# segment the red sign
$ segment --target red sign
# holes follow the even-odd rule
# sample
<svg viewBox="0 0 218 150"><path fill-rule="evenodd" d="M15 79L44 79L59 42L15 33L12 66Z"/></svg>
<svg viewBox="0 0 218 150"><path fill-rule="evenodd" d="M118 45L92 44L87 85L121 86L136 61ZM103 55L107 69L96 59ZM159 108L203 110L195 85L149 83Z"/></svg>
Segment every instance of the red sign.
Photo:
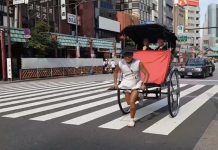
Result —
<svg viewBox="0 0 218 150"><path fill-rule="evenodd" d="M199 7L199 0L178 0L178 4L182 6L188 5L192 6Z"/></svg>

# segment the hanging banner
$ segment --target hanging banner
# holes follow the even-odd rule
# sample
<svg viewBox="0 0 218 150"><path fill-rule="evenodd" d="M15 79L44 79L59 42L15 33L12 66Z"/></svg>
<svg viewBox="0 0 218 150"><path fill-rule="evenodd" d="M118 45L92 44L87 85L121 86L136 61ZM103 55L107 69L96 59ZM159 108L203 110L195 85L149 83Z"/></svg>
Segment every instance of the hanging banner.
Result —
<svg viewBox="0 0 218 150"><path fill-rule="evenodd" d="M66 12L66 0L61 0L61 18L62 20L66 20L67 17Z"/></svg>

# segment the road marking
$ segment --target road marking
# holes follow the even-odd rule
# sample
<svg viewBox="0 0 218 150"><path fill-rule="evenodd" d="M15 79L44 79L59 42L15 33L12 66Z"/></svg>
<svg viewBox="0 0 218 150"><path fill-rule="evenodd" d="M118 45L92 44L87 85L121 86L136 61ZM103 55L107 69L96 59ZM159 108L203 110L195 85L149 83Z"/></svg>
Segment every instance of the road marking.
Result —
<svg viewBox="0 0 218 150"><path fill-rule="evenodd" d="M85 89L88 90L95 89L98 87L94 87L92 86L104 85L106 84L106 86L110 86L109 85L105 83L97 83L99 84L94 84L90 85L86 86L88 85L74 87L65 89L55 90L47 92L43 92L34 94L32 94L21 96L10 98L1 99L0 102L6 101L10 101L18 99L22 99L31 97L35 96L39 96L43 94L50 94L60 92L58 93L62 95L64 93L66 94L68 93L63 91L68 91L69 93L69 90L78 90L76 89L80 88L78 89L85 88L79 91L83 91L82 90L84 91ZM92 87L94 88L89 88L89 89L86 87ZM63 93L59 93L62 92L63 92Z"/></svg>
<svg viewBox="0 0 218 150"><path fill-rule="evenodd" d="M206 91L202 94L193 99L189 102L184 105L180 108L180 111L177 117L173 118L172 119L169 115L165 117L148 128L143 131L144 133L159 134L164 135L168 135L177 127L186 119L191 115L198 109L203 105L218 92L218 86L213 86L213 87Z"/></svg>
<svg viewBox="0 0 218 150"><path fill-rule="evenodd" d="M19 96L25 94L25 95L28 94L35 93L43 91L49 91L57 89L62 89L74 87L79 87L81 85L91 85L94 83L88 83L86 84L77 84L73 85L73 84L69 86L58 86L49 88L45 88L41 87L43 88L37 88L39 89L35 88L34 89L32 88L33 89L30 88L26 90L15 91L2 94L0 94L0 98L3 99L3 98L12 97Z"/></svg>
<svg viewBox="0 0 218 150"><path fill-rule="evenodd" d="M5 92L1 91L1 93L0 95L6 95L10 93L19 93L28 91L32 90L30 91L42 89L47 89L59 87L68 87L65 85L61 85L61 84L59 85L54 85L56 86L51 85L47 86L47 85L34 86L24 87L26 88L22 87L17 87L11 90L3 91ZM83 85L94 84L97 82L82 83L77 83L71 82L71 85L68 86L78 85L85 84Z"/></svg>
<svg viewBox="0 0 218 150"><path fill-rule="evenodd" d="M19 103L24 103L24 102L33 102L33 103L37 103L37 102L41 103L41 101L46 102L46 103L50 101L52 102L54 102L54 101L51 101L53 99L54 100L54 99L57 99L58 100L58 98L64 98L72 95L72 94L74 94L74 93L78 93L78 94L76 94L77 95L80 96L80 95L84 95L84 93L87 93L87 94L91 92L83 92L83 91L88 90L91 91L91 90L94 90L97 91L97 90L95 90L96 89L96 87L86 88L85 89L77 89L77 90L74 90L72 91L71 90L66 92L61 92L56 94L50 94L50 95L38 96L38 97L28 98L23 100L11 101L10 102L0 103L0 105L2 108L3 106L7 106L7 105L19 104ZM105 88L105 87L108 87L108 85L102 85L102 86L98 86L98 88ZM4 108L0 109L0 112L2 111L2 109L4 109ZM99 91L102 91L102 89L99 89ZM68 95L68 96L63 96L63 95ZM44 100L44 99L48 99L48 100ZM16 106L12 106L12 107L16 107ZM103 90L106 91L106 89ZM37 102L34 102L34 101L37 101ZM62 95L63 97L61 97ZM50 98L49 100L48 98ZM40 101L38 101L39 99ZM69 97L72 98L72 97ZM25 105L25 104L22 104ZM81 93L80 92L81 92ZM56 98L55 98L56 97Z"/></svg>
<svg viewBox="0 0 218 150"><path fill-rule="evenodd" d="M87 95L88 94L96 94L100 92L104 92L107 88L104 88L100 90L95 90L88 92L76 94L67 96L61 97L56 98L44 101L37 102L26 104L16 106L0 109L0 113L5 112L11 111L14 110L26 108L43 104L45 104L53 102L66 100L71 98L75 98L81 96ZM15 118L27 115L28 114L30 114L35 113L37 111L39 112L43 110L40 108L41 109L36 108L34 112L34 111L30 109L30 110L14 113L3 116L4 117ZM80 101L76 100L72 100L74 101L70 101L64 102L63 106L77 103L82 102L80 99ZM91 96L83 98L87 101L91 99L89 98L93 96ZM51 105L48 105L50 106L45 106L46 108L48 107L52 109L55 106ZM53 104L57 107L62 105L61 104L57 103L59 104ZM112 92L114 92L113 90ZM93 95L95 96L97 95Z"/></svg>
<svg viewBox="0 0 218 150"><path fill-rule="evenodd" d="M105 108L91 113L80 116L76 118L71 119L63 122L61 123L75 125L80 125L96 119L107 115L115 112L119 110L118 104L117 104L115 105L114 105L110 107ZM182 84L184 85L181 85L181 87L186 86L186 84ZM125 126L127 124L126 122ZM128 116L130 115L125 115ZM125 105L125 102L124 103Z"/></svg>
<svg viewBox="0 0 218 150"><path fill-rule="evenodd" d="M146 116L147 115L152 113L166 106L167 106L167 98L165 98L163 99L158 101L140 109L136 111L135 119L138 120ZM129 118L129 114L128 114L126 115L125 115L109 122L98 127L101 127L99 128L116 129L121 129L128 125ZM205 86L203 85L197 85L185 90L180 93L180 97L183 97L194 92L195 91Z"/></svg>
<svg viewBox="0 0 218 150"><path fill-rule="evenodd" d="M33 118L29 119L32 120L41 121L45 121L60 117L70 114L72 114L76 112L88 109L94 107L104 104L112 102L117 100L117 96L113 96L115 97L111 97L100 101L94 102L79 106L74 107L67 109L52 113L40 116ZM111 94L115 94L115 92L111 92L107 94L103 94L101 97L106 96ZM88 99L86 98L82 98L84 99L78 99L79 102L83 101ZM90 99L94 99L95 97L94 98L87 97ZM98 98L100 97L96 97L97 98ZM40 107L39 109L41 110ZM54 109L53 107L52 109Z"/></svg>

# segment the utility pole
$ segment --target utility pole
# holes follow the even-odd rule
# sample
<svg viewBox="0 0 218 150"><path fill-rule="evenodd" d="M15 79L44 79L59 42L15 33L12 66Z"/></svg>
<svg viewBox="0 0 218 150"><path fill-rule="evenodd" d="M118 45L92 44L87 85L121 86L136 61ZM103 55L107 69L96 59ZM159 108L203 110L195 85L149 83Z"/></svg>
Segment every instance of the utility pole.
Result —
<svg viewBox="0 0 218 150"><path fill-rule="evenodd" d="M60 6L61 8L60 3L61 5L60 0L58 0L58 6L57 4L58 10L58 30L59 34L61 31L61 13L60 8Z"/></svg>
<svg viewBox="0 0 218 150"><path fill-rule="evenodd" d="M76 22L76 35L75 33L76 37L76 57L81 57L79 56L80 54L80 49L78 41L78 15L77 6L80 4L75 4L75 8Z"/></svg>
<svg viewBox="0 0 218 150"><path fill-rule="evenodd" d="M8 40L8 58L11 58L12 57L11 50L11 42L10 29L10 22L9 9L10 5L9 7L9 0L6 0L7 12L7 30L8 36L7 34Z"/></svg>
<svg viewBox="0 0 218 150"><path fill-rule="evenodd" d="M8 44L8 58L9 58L7 62L10 69L11 70L8 69L9 72L7 73L10 74L10 75L11 81L13 77L12 68L12 64L11 66L12 60L11 46L11 42L10 29L10 17L9 12L10 14L9 10L10 4L9 5L9 0L6 0L7 14L7 30Z"/></svg>

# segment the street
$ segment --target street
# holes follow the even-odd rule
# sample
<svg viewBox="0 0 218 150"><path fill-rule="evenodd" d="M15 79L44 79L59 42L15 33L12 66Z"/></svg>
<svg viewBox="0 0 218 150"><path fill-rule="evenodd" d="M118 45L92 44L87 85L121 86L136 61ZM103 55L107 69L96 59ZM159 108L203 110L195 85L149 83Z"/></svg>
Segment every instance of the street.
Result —
<svg viewBox="0 0 218 150"><path fill-rule="evenodd" d="M183 150L200 149L195 147L210 124L214 120L218 120L217 114L218 112L218 64L216 64L216 69L213 76L204 79L200 78L190 78L180 79L181 93L181 97L180 101L181 105L179 115L175 118L169 117L166 96L164 96L160 99L144 100L143 107L137 110L136 118L137 120L135 128L128 128L127 125L129 115L122 115L117 104L117 100L116 91L110 91L106 90L113 84L112 74L99 75L75 77L11 83L0 83L0 150L97 150L142 150L146 149L159 150Z"/></svg>

